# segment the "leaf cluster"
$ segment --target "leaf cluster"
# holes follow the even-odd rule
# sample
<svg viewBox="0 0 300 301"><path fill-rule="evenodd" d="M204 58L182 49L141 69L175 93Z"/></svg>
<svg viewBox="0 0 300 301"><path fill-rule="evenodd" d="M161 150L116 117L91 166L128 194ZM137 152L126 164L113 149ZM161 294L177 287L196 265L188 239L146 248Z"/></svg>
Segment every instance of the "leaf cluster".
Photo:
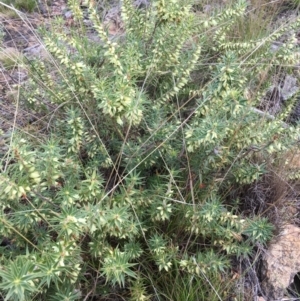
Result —
<svg viewBox="0 0 300 301"><path fill-rule="evenodd" d="M74 300L124 294L133 300L149 300L166 294L159 291L159 279L174 279L174 275L182 274L184 278L206 283L208 278L218 284L218 278L229 270L232 257L250 256L258 243L264 245L272 238L273 226L262 216L243 216L228 192L256 182L267 173L265 159L280 154L294 147L299 135L299 128L285 122L285 115L263 118L255 109L258 96L263 94L263 85L251 97L248 92L254 83L258 83L264 65L271 65L270 72L276 71L276 66L294 63L296 55L293 43L273 54L267 45L280 34L246 43L230 40L229 27L247 14L247 1L240 1L217 14L199 21L193 10L193 1L175 0L167 1L157 0L142 9L135 7L132 1L124 0L120 12L123 24L119 34L111 36L99 16L96 5L89 0L87 14L92 28L85 24L83 12L77 1L68 1L74 13L74 28L62 28L59 19L50 32L43 32L45 45L50 54L47 60L29 62L30 80L22 86L25 104L41 114L48 123L43 135L26 136L20 132L14 131L8 154L2 155L2 168L0 178L0 232L2 237L1 280L0 289L7 300ZM204 36L209 32L214 36L209 43ZM299 20L293 25L287 24L286 31L299 25ZM215 62L206 68L209 54ZM265 43L259 52L258 43ZM89 37L96 34L97 42ZM202 76L200 82L194 75Z"/></svg>

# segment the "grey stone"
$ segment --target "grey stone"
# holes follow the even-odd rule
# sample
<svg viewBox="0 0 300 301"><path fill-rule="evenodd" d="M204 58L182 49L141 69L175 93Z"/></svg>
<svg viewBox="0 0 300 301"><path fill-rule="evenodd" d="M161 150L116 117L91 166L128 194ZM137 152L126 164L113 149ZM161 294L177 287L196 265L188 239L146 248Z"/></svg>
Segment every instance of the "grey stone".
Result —
<svg viewBox="0 0 300 301"><path fill-rule="evenodd" d="M270 245L262 261L262 281L261 285L265 295L267 297L267 301L283 300L285 294L288 287L293 283L295 275L300 271L300 258L299 254L300 246L300 228L291 224L289 224L284 226L279 236Z"/></svg>
<svg viewBox="0 0 300 301"><path fill-rule="evenodd" d="M286 75L282 83L281 84L281 88L280 90L283 100L286 100L293 96L299 89L299 88L297 84L297 78L289 75Z"/></svg>

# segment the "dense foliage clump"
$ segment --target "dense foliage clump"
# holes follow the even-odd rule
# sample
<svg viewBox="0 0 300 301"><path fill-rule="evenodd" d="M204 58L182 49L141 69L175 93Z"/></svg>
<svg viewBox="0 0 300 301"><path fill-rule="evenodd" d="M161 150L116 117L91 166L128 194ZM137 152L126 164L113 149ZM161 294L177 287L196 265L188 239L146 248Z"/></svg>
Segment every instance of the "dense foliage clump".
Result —
<svg viewBox="0 0 300 301"><path fill-rule="evenodd" d="M28 61L29 80L21 86L23 103L42 118L35 133L30 136L15 130L11 138L9 151L3 155L0 179L1 216L0 231L2 239L1 253L0 288L5 300L105 300L122 296L123 300L219 300L229 295L230 289L225 276L233 259L250 257L257 245L265 245L272 236L274 228L266 216L251 213L245 216L240 209L239 192L257 182L268 173L268 163L276 164L279 155L296 147L300 129L287 122L287 111L269 118L256 108L276 72L292 73L291 67L297 59L295 36L291 34L284 47L273 53L270 46L274 40L300 26L300 18L272 33L246 41L240 36L233 37L237 24L248 17L247 1L240 1L215 13L198 15L192 0L153 1L147 6L138 9L130 0L123 0L121 10L122 25L118 34L110 35L93 1L88 1L87 17L90 23L85 22L84 9L75 1L68 1L73 13L74 23L71 28L62 27L60 19L53 23L51 30L41 32L49 55L47 59Z"/></svg>

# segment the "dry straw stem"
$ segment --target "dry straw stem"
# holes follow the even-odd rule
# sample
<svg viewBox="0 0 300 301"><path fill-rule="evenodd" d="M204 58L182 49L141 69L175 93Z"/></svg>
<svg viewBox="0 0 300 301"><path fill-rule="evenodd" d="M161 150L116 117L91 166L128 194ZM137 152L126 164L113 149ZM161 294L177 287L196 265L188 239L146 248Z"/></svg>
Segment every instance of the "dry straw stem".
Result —
<svg viewBox="0 0 300 301"><path fill-rule="evenodd" d="M17 50L18 49L11 47L7 47L9 48L0 48L0 63L4 68L8 69L12 69L23 62L23 57L22 53Z"/></svg>

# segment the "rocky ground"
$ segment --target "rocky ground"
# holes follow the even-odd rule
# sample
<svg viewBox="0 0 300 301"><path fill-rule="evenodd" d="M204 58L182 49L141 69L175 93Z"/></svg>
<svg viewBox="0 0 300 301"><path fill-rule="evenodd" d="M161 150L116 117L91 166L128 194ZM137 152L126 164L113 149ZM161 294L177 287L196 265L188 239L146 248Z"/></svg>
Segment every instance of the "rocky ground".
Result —
<svg viewBox="0 0 300 301"><path fill-rule="evenodd" d="M9 16L0 12L0 21L3 40L0 50L0 129L5 132L14 127L20 127L26 131L26 127L37 117L22 109L22 106L16 106L19 91L17 85L23 82L27 79L27 70L16 64L17 61L25 60L33 56L38 57L45 55L45 51L40 40L36 32L39 26L49 24L52 19L58 16L63 16L67 20L67 16L64 15L66 11L66 4L64 0L51 1L47 6L41 2L36 12L28 13L20 13Z"/></svg>

